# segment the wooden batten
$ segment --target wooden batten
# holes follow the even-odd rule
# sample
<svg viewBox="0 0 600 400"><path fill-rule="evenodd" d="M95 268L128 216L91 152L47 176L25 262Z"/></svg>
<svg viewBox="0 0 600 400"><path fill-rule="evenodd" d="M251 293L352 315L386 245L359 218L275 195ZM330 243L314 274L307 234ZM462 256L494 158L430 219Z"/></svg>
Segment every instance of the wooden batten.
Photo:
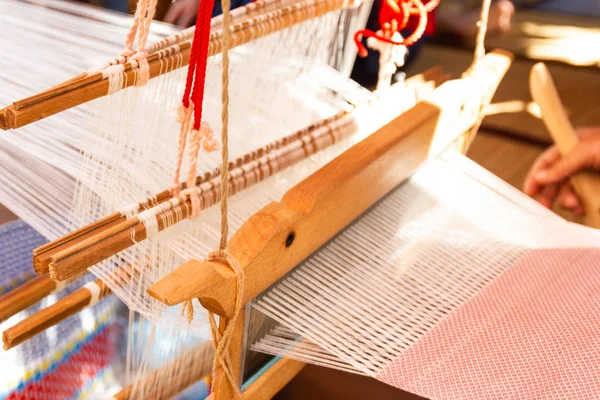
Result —
<svg viewBox="0 0 600 400"><path fill-rule="evenodd" d="M448 82L439 87L427 101L423 101L344 153L286 193L281 202L273 202L251 217L229 241L229 249L244 268L245 280L243 300L245 304L272 285L387 193L411 175L413 171L427 159L436 156L476 123L481 110L481 102L493 93L512 61L512 54L496 51L487 55L470 75L462 79ZM198 298L205 308L227 318L232 315L236 289L235 278L230 268L220 263L191 260L149 288L147 293L168 305L173 305L191 298Z"/></svg>
<svg viewBox="0 0 600 400"><path fill-rule="evenodd" d="M530 89L533 99L540 107L545 125L562 155L568 155L578 144L580 140L569 120L561 101L549 70L543 63L538 63L532 68L530 76ZM589 226L600 229L600 174L593 172L581 172L570 178L576 191L582 200L585 211L585 223Z"/></svg>

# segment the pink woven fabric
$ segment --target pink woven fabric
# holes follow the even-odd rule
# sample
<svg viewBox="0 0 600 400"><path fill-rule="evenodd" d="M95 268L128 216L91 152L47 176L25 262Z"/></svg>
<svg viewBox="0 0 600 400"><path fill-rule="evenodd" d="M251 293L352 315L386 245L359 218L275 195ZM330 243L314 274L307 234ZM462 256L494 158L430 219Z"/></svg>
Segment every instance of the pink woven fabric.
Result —
<svg viewBox="0 0 600 400"><path fill-rule="evenodd" d="M431 399L600 399L600 249L553 249L531 251L479 294L444 320L421 340L391 363L377 378L383 382Z"/></svg>

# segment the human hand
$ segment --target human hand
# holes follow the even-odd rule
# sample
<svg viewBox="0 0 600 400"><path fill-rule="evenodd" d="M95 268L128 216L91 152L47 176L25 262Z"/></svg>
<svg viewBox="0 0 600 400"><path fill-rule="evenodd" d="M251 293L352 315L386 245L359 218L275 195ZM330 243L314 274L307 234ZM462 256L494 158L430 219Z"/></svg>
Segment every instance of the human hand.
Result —
<svg viewBox="0 0 600 400"><path fill-rule="evenodd" d="M579 128L577 132L581 140L578 144L567 156L563 157L556 146L552 146L539 156L526 177L523 189L525 193L534 198L544 206L550 208L556 202L562 207L571 211L576 215L583 215L584 211L582 202L569 181L570 177L583 170L594 170L600 172L600 127Z"/></svg>
<svg viewBox="0 0 600 400"><path fill-rule="evenodd" d="M164 19L164 22L174 24L180 27L184 28L188 27L192 25L197 15L200 0L175 0L171 5Z"/></svg>

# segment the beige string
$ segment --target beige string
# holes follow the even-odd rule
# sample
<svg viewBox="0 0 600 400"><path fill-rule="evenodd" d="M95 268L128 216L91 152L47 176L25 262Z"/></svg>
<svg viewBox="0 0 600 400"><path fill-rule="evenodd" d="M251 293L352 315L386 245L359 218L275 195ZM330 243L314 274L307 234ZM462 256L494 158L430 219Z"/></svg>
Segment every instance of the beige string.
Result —
<svg viewBox="0 0 600 400"><path fill-rule="evenodd" d="M234 391L236 398L241 399L242 397L232 364L229 348L237 321L240 313L243 306L242 299L244 288L244 272L242 267L236 259L225 249L209 254L206 261L219 261L229 265L236 277L236 283L237 289L233 315L227 322L226 330L221 335L213 313L209 312L209 317L215 350L213 366L213 377L214 377L219 364Z"/></svg>
<svg viewBox="0 0 600 400"><path fill-rule="evenodd" d="M474 60L474 64L485 56L485 38L486 36L490 9L491 5L491 0L483 0L480 19L478 22L478 33L476 39L475 53Z"/></svg>
<svg viewBox="0 0 600 400"><path fill-rule="evenodd" d="M213 377L219 365L220 366L234 391L236 398L241 399L242 397L239 387L237 378L234 374L229 347L239 315L243 306L242 302L244 289L244 272L242 267L229 251L227 247L228 231L228 196L229 190L228 183L229 179L228 144L228 112L229 96L228 92L229 80L229 65L230 15L230 0L222 0L223 17L222 60L222 157L221 180L221 237L219 251L210 254L207 261L217 260L226 263L232 270L236 277L236 296L233 316L226 321L226 328L221 336L213 314L209 312L209 318L215 346L215 353L213 367Z"/></svg>
<svg viewBox="0 0 600 400"><path fill-rule="evenodd" d="M178 196L180 191L180 185L179 181L181 168L189 130L191 121L191 117L193 113L193 103L190 102L190 106L187 108L181 104L178 109L178 115L177 120L180 124L180 131L178 147L178 152L175 172L173 182L171 186L173 196Z"/></svg>
<svg viewBox="0 0 600 400"><path fill-rule="evenodd" d="M480 18L477 24L478 30L475 47L474 58L473 62L468 70L463 75L463 77L469 76L476 69L479 62L485 55L485 41L491 4L491 0L483 0ZM461 150L466 153L477 133L485 116L485 108L488 106L492 99L488 99L482 98L477 111L479 115L475 124L464 137Z"/></svg>

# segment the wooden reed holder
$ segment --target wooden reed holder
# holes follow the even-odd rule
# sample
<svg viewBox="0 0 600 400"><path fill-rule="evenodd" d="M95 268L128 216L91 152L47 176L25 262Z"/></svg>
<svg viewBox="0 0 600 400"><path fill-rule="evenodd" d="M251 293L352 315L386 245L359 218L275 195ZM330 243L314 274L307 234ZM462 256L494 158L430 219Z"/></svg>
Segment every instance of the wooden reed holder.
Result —
<svg viewBox="0 0 600 400"><path fill-rule="evenodd" d="M271 203L251 217L228 242L229 252L240 262L245 274L243 305L247 303L275 283L390 191L406 179L426 160L437 156L478 122L482 102L493 93L512 62L512 54L498 50L485 55L467 77L442 84L427 101L423 101L341 155L287 192L280 202ZM206 309L221 316L221 332L231 323L235 324L234 335L229 349L235 374L239 377L239 361L242 348L241 334L244 328L244 311L237 321L228 320L233 314L236 295L236 277L229 267L219 262L206 262L190 260L149 288L148 293L159 301L172 306L196 297ZM234 391L220 368L215 375L213 398L217 400L232 399Z"/></svg>
<svg viewBox="0 0 600 400"><path fill-rule="evenodd" d="M98 98L108 94L109 80L99 72L89 75L85 73L39 94L17 101L0 111L0 129L15 129ZM281 7L261 7L265 13L254 16L250 11L244 22L231 24L230 48L234 48L268 35L347 6L347 0L306 0L288 4L282 2ZM154 78L189 64L191 41L187 40L161 48L166 43L171 43L170 39L165 39L154 48L158 49L148 56L150 78ZM222 51L222 31L217 31L210 34L208 56L212 56ZM128 61L124 66L125 70L123 76L124 88L135 85L137 72Z"/></svg>
<svg viewBox="0 0 600 400"><path fill-rule="evenodd" d="M137 216L127 220L119 212L70 234L65 237L34 250L34 267L37 273L50 272L51 277L58 281L64 280L113 255L147 238L146 228ZM251 186L325 148L356 131L352 113L343 112L291 135L241 158L230 164L230 180L228 188L231 195ZM409 79L406 84L407 88L414 91L417 96L424 96L447 78L440 69L433 69L425 73ZM201 208L206 209L220 200L220 178L214 172L206 175L199 186L201 194ZM191 203L188 198L179 205L157 215L159 230L163 230L169 226L167 222L177 223L186 218L191 208ZM163 202L171 198L170 194L167 190L156 197L139 204L138 210L142 210L150 205ZM396 99L402 95L402 85L390 89L390 94L396 94ZM133 230L135 243L130 235Z"/></svg>

